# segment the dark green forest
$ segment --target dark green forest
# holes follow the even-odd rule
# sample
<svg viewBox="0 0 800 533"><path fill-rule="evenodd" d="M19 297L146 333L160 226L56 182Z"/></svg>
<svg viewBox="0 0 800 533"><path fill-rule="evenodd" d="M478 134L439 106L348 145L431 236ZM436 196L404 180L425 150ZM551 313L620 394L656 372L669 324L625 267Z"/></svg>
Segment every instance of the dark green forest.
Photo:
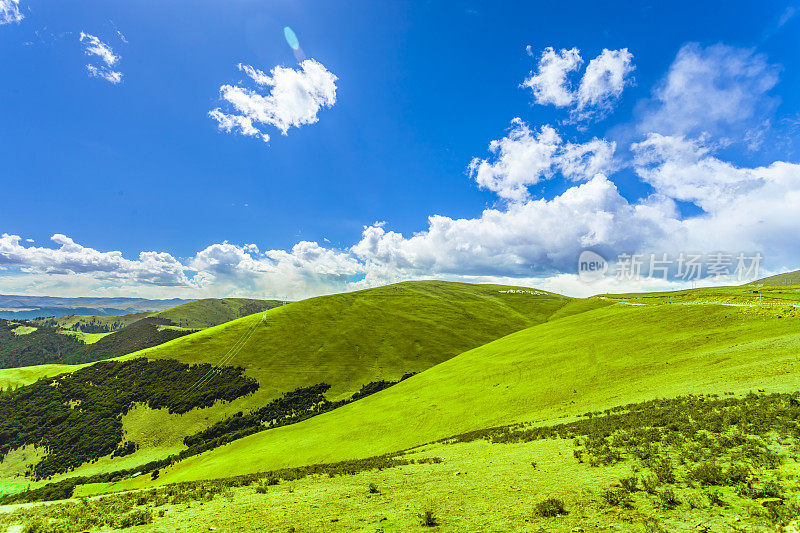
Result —
<svg viewBox="0 0 800 533"><path fill-rule="evenodd" d="M155 409L166 408L171 412L184 413L195 408L209 407L218 400L230 401L258 390L256 381L244 376L242 368L224 367L215 369L209 364L188 365L172 360L153 360L139 358L126 361L103 361L72 373L41 380L0 395L0 460L12 450L28 444L46 448L48 454L29 472L34 479L40 479L68 471L84 463L110 454L121 455L131 452L130 445L123 444L122 417L138 402ZM193 386L205 377L209 379L201 386Z"/></svg>
<svg viewBox="0 0 800 533"><path fill-rule="evenodd" d="M0 368L14 368L24 366L53 363L66 363L71 364L91 362L125 355L141 349L152 347L193 332L188 330L158 329L158 324L145 321L140 321L107 336L92 344L85 344L78 338L60 333L56 328L22 321L14 322L0 319ZM36 331L22 335L15 335L13 331L21 324L36 327Z"/></svg>

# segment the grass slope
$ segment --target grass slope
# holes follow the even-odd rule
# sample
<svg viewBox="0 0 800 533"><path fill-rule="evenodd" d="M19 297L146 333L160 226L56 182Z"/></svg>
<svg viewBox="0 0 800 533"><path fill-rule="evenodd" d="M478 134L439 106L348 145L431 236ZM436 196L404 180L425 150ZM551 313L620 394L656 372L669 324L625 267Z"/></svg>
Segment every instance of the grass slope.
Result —
<svg viewBox="0 0 800 533"><path fill-rule="evenodd" d="M259 300L243 298L223 298L219 299L206 299L194 301L152 314L149 316L169 320L171 325L194 329L200 329L215 326L239 318L283 305L287 302L275 300Z"/></svg>
<svg viewBox="0 0 800 533"><path fill-rule="evenodd" d="M139 313L112 317L73 315L65 317L52 317L34 320L24 324L0 320L0 367L15 367L41 364L64 363L81 363L121 356L158 345L196 330L216 325L284 304L280 301L237 298L196 300L156 313Z"/></svg>
<svg viewBox="0 0 800 533"><path fill-rule="evenodd" d="M591 298L639 304L663 304L674 303L678 304L699 303L753 304L764 303L787 304L800 305L800 286L792 286L778 283L760 286L748 285L699 288L674 291L638 293L608 294L599 295Z"/></svg>
<svg viewBox="0 0 800 533"><path fill-rule="evenodd" d="M714 306L629 306L617 305L531 327L459 355L378 394L301 423L257 434L177 464L162 474L159 483L217 477L284 467L371 456L414 446L465 431L524 420L550 421L616 405L694 392L742 391L765 386L778 390L797 389L798 353L800 346L800 318L795 308L757 308ZM287 443L291 443L292 454L286 454Z"/></svg>
<svg viewBox="0 0 800 533"><path fill-rule="evenodd" d="M258 312L282 305L287 302L272 300L262 300L242 298L222 298L220 299L204 299L189 302L157 312L146 312L115 316L71 315L62 317L52 317L37 319L30 322L61 329L91 333L115 332L143 320L159 324L176 326L192 329L200 329L217 325Z"/></svg>
<svg viewBox="0 0 800 533"><path fill-rule="evenodd" d="M752 286L769 286L792 285L800 285L800 270L789 272L757 280L748 284Z"/></svg>
<svg viewBox="0 0 800 533"><path fill-rule="evenodd" d="M117 331L153 314L150 312L142 312L116 316L72 315L60 317L50 317L33 319L30 322L45 326L53 327L62 330L89 333L105 333Z"/></svg>
<svg viewBox="0 0 800 533"><path fill-rule="evenodd" d="M142 407L131 411L123 419L126 436L141 446L135 454L112 460L105 458L77 469L74 475L87 475L133 467L184 450L183 438L239 411L247 412L265 405L285 392L304 386L325 382L333 386L326 396L330 399L342 399L357 391L366 383L383 379L396 381L405 373L422 371L465 351L515 331L547 321L557 314L565 316L609 303L604 301L588 303L545 292L507 292L511 287L438 282L410 282L370 290L315 298L278 307L268 311L265 324L260 313L201 331L137 353L150 358L175 359L185 363L216 363L245 337L247 341L226 364L244 367L246 375L259 381L260 389L250 397L180 415ZM12 373L14 384L60 371L61 366L40 369L17 369ZM4 383L4 373L0 370L0 383Z"/></svg>
<svg viewBox="0 0 800 533"><path fill-rule="evenodd" d="M545 322L557 312L581 312L584 308L571 306L576 300L541 291L536 294L502 292L513 288L503 286L428 281L409 282L356 292L319 297L293 303L267 311L267 323L261 323L261 315L256 315L204 330L188 337L141 352L149 358L173 358L183 362L217 362L254 325L254 333L238 353L225 364L243 365L248 375L257 379L267 397L275 397L283 392L325 381L333 386L328 396L337 397L357 391L363 384L380 379L398 380L405 373L425 370L462 352L526 327Z"/></svg>

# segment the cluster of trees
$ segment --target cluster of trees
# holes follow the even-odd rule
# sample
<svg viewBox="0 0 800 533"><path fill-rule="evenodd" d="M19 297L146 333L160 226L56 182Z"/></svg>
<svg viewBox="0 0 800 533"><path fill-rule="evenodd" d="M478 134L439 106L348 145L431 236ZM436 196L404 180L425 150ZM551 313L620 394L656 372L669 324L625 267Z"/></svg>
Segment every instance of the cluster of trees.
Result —
<svg viewBox="0 0 800 533"><path fill-rule="evenodd" d="M10 451L25 445L34 445L44 448L47 453L41 461L33 466L33 479L47 478L55 474L66 472L84 463L118 451L124 454L131 451L129 446L122 446L122 417L136 403L143 403L154 409L165 408L174 413L184 413L195 408L208 407L218 400L230 401L259 389L257 382L244 376L241 368L230 367L214 368L209 364L188 365L172 360L152 360L139 358L126 361L104 361L69 374L48 378L0 395L0 461ZM192 387L203 378L209 379L202 387Z"/></svg>
<svg viewBox="0 0 800 533"><path fill-rule="evenodd" d="M83 349L62 358L60 362L75 364L96 361L125 355L142 349L149 348L192 333L192 330L159 329L159 324L140 321L107 336L90 345L83 345Z"/></svg>
<svg viewBox="0 0 800 533"><path fill-rule="evenodd" d="M25 321L15 322L0 319L0 368L9 368L50 363L56 362L69 355L82 352L87 346L74 336L60 334L54 327L36 325ZM13 332L20 325L36 327L36 331L23 335L17 335Z"/></svg>
<svg viewBox="0 0 800 533"><path fill-rule="evenodd" d="M155 346L190 333L188 330L158 329L158 324L140 321L107 336L95 343L87 345L76 337L60 333L55 327L25 321L15 322L0 319L0 368L8 368L53 363L66 363L71 364L97 361L128 354L138 350ZM37 327L36 331L23 335L15 335L13 330L21 323L26 326Z"/></svg>
<svg viewBox="0 0 800 533"><path fill-rule="evenodd" d="M384 380L374 381L362 386L360 390L347 399L334 402L327 400L324 395L330 388L329 384L324 383L296 389L271 402L266 406L245 415L241 412L217 423L202 431L184 438L184 442L189 448L180 453L188 457L264 430L296 423L322 413L327 412L390 387L414 375L414 373L407 373L399 381L388 381Z"/></svg>

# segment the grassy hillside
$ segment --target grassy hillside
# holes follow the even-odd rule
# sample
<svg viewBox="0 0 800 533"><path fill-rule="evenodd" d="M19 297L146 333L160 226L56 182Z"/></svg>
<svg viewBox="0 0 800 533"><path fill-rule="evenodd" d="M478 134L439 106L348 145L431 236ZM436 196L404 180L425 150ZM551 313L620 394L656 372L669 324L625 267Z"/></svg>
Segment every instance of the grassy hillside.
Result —
<svg viewBox="0 0 800 533"><path fill-rule="evenodd" d="M637 293L609 294L598 295L591 299L603 299L618 302L641 304L665 304L672 303L676 304L699 303L748 304L768 303L800 305L800 286L795 286L777 284L758 286L750 285L698 288L673 291Z"/></svg>
<svg viewBox="0 0 800 533"><path fill-rule="evenodd" d="M117 331L153 314L150 312L142 312L116 316L72 315L60 317L52 317L40 318L29 321L36 324L57 328L61 330L88 333L107 333Z"/></svg>
<svg viewBox="0 0 800 533"><path fill-rule="evenodd" d="M217 325L287 303L275 300L262 300L242 298L222 298L220 299L204 299L189 302L157 312L146 312L115 316L72 315L61 317L52 317L37 319L31 322L60 329L90 333L100 333L117 331L143 320L154 324L177 326L189 329L201 329Z"/></svg>
<svg viewBox="0 0 800 533"><path fill-rule="evenodd" d="M23 323L0 320L0 369L41 364L90 362L124 355L161 344L200 329L224 323L234 319L283 305L281 301L237 298L195 300L163 311L152 313L138 313L112 317L77 315L43 318Z"/></svg>
<svg viewBox="0 0 800 533"><path fill-rule="evenodd" d="M73 508L42 506L0 519L0 525L34 521L40 516L86 524L108 515L111 525L138 523L161 530L248 530L266 525L275 530L332 531L406 531L437 523L438 531L602 531L754 531L786 523L800 512L800 499L790 489L798 474L800 396L783 394L799 388L800 309L786 305L728 306L702 301L709 293L694 294L700 305L609 305L609 299L571 300L543 293L523 295L495 287L425 283L400 285L321 299L306 309L301 302L269 311L267 324L252 316L147 350L146 356L205 362L220 338L247 340L228 362L242 365L263 387L251 397L221 407L170 415L144 407L135 408L121 420L126 440L147 445L142 426L178 432L258 402L279 388L326 379L343 395L358 385L358 353L368 347L379 352L377 372L363 374L367 379L408 370L409 362L423 363L426 351L474 340L492 330L494 335L518 321L533 325L447 358L417 374L385 390L296 424L263 431L182 461L149 475L78 486L77 495L154 487L155 491L102 498ZM158 450L155 446L114 461L104 458L73 472L83 476L139 464ZM17 491L21 478L6 477L0 481ZM411 347L419 347L414 358L401 358ZM393 305L374 305L390 298Z"/></svg>
<svg viewBox="0 0 800 533"><path fill-rule="evenodd" d="M535 293L507 293L510 287L429 281L425 282L409 282L356 292L319 297L293 303L268 311L265 323L256 315L204 330L189 337L142 352L148 358L173 358L183 362L217 363L253 327L253 333L237 353L225 363L244 366L248 375L258 380L266 397L275 397L284 391L325 381L332 385L331 395L340 396L354 392L363 384L379 379L398 379L405 373L425 370L462 352L513 332L546 321L557 312L570 313L576 300L541 291ZM574 307L574 313L583 311L583 307ZM607 305L606 301L591 305Z"/></svg>
<svg viewBox="0 0 800 533"><path fill-rule="evenodd" d="M218 325L229 321L283 305L288 302L273 300L259 300L243 298L223 298L219 299L204 299L191 302L149 315L153 317L168 320L170 325L178 326L191 329L201 329Z"/></svg>
<svg viewBox="0 0 800 533"><path fill-rule="evenodd" d="M298 388L324 383L332 386L325 394L328 401L348 398L367 384L383 380L397 381L405 374L425 370L464 351L517 330L546 321L555 315L566 316L609 303L604 301L583 302L540 291L508 292L509 287L435 282L414 282L351 293L320 297L275 308L267 312L267 321L262 323L261 313L201 331L137 353L152 359L174 359L184 363L220 363L244 367L246 376L257 380L260 388L252 396L209 408L181 414L169 413L144 407L133 409L122 418L127 439L140 445L136 452L121 458L105 458L77 469L75 475L90 475L134 467L184 450L183 438L240 411L247 413L262 407L283 394ZM15 379L44 376L58 368L48 367L40 372L14 373Z"/></svg>
<svg viewBox="0 0 800 533"><path fill-rule="evenodd" d="M800 270L794 271L765 278L750 283L747 285L756 286L771 286L794 285L800 285Z"/></svg>
<svg viewBox="0 0 800 533"><path fill-rule="evenodd" d="M79 331L63 330L43 325L32 326L28 323L12 322L0 319L0 368L10 368L44 364L79 363L95 361L125 355L142 349L151 347L188 334L193 331L180 328L167 328L150 323L144 323L140 321L113 333L84 333Z"/></svg>
<svg viewBox="0 0 800 533"><path fill-rule="evenodd" d="M613 306L531 327L457 356L376 395L301 423L251 436L178 464L161 476L164 482L212 477L376 455L418 445L461 432L523 420L551 421L621 404L694 392L744 391L767 386L781 391L797 389L797 352L800 347L800 320L797 309L708 306ZM285 442L292 442L292 454L285 454Z"/></svg>

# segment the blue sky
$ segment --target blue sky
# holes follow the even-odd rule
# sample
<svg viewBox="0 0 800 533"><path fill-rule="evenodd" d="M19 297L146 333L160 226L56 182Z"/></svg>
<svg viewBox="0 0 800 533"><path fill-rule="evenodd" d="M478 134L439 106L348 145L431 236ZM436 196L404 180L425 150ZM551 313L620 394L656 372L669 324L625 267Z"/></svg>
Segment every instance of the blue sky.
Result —
<svg viewBox="0 0 800 533"><path fill-rule="evenodd" d="M0 0L17 19L0 25L0 180L0 235L0 293L177 296L236 294L302 296L406 279L429 278L516 282L574 293L599 292L615 285L584 287L574 281L576 254L588 247L611 259L622 252L679 254L684 251L763 253L767 271L798 267L799 257L776 237L796 230L793 221L760 221L718 240L719 229L746 223L728 218L743 210L733 203L760 183L776 181L749 204L794 194L796 168L781 167L791 178L764 177L751 170L798 162L796 141L800 111L796 5L784 2L575 3L566 5L505 2L330 2L266 1L135 2ZM282 31L287 24L295 30L306 57L335 78L335 99L286 131L261 124L270 141L219 129L209 111L232 112L219 91L224 84L269 94L236 66L241 63L269 74L276 66L303 72ZM495 181L510 179L500 156L489 151L489 143L513 134L515 116L533 133L550 124L563 143L615 142L613 156L601 169L605 183L588 174L566 176L560 163L540 177L522 162L524 196L509 197L468 171L474 157L493 167ZM610 95L588 120L569 121L578 104L559 106L540 102L522 82L534 75L547 48L579 51L582 62L566 79L577 100L582 73L604 51L628 50L632 58L618 94ZM656 96L683 49L684 67L721 68L719 94L687 86ZM700 113L700 124L665 123L666 109L683 98L705 98L700 109L724 109L719 113ZM595 190L585 213L534 205L566 195L586 195ZM88 53L80 32L95 37L119 58L112 66ZM616 221L613 229L594 218L554 239L549 234L583 216L603 211ZM90 74L87 64L121 73L119 84ZM434 215L446 216L443 234L436 237ZM686 164L688 149L693 167L676 172L673 158ZM710 177L697 194L696 171ZM658 220L641 215L658 202ZM691 234L682 240L668 239L677 232ZM681 285L673 276L660 285Z"/></svg>

